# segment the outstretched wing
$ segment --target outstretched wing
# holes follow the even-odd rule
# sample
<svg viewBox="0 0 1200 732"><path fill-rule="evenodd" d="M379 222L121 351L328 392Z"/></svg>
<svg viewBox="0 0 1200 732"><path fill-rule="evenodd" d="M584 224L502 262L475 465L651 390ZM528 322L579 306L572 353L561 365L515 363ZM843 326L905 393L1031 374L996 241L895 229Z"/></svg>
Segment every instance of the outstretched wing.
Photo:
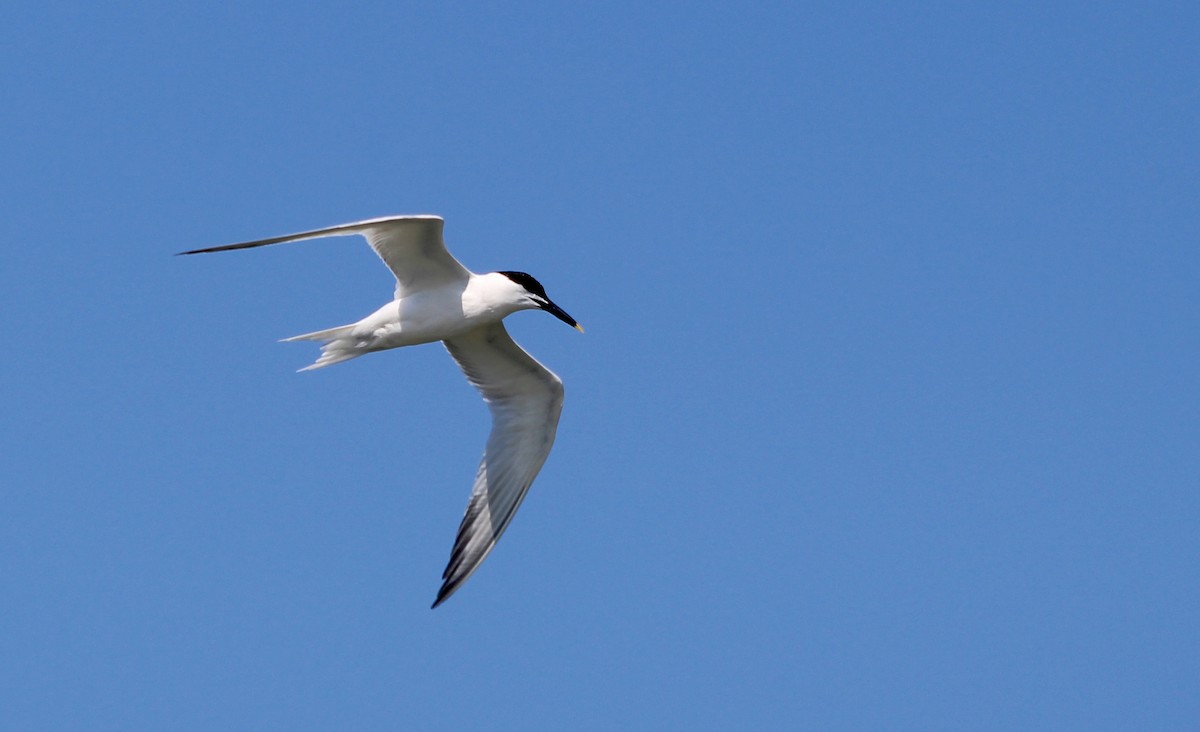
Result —
<svg viewBox="0 0 1200 732"><path fill-rule="evenodd" d="M334 236L362 235L397 278L396 297L423 289L439 287L455 281L465 281L471 273L446 250L443 240L443 219L436 215L384 217L265 239L180 252L185 255L252 248L282 243Z"/></svg>
<svg viewBox="0 0 1200 732"><path fill-rule="evenodd" d="M481 564L507 527L548 455L555 437L563 400L562 381L517 345L499 321L443 342L470 381L482 394L492 414L493 426L476 478L468 506L457 535L449 562L443 574L443 583L432 607L437 607L460 587Z"/></svg>

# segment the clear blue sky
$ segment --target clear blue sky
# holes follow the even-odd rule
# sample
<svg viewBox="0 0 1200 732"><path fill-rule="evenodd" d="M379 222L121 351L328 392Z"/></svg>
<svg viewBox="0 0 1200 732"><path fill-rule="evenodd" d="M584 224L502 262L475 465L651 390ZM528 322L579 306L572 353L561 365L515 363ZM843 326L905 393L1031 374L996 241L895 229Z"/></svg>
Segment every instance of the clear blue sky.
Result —
<svg viewBox="0 0 1200 732"><path fill-rule="evenodd" d="M0 727L17 730L1196 729L1200 722L1200 252L1200 13L1194 3L813 4L677 3L538 4L10 2L0 8L0 161L4 406L0 413ZM388 352L304 375L317 349L276 339L356 320L389 298L392 278L360 240L344 239L198 258L173 258L176 251L396 213L441 213L451 249L472 270L528 270L589 330L582 336L542 313L519 313L507 321L516 338L567 382L557 446L513 525L479 573L442 608L430 609L490 423L483 404L438 345Z"/></svg>

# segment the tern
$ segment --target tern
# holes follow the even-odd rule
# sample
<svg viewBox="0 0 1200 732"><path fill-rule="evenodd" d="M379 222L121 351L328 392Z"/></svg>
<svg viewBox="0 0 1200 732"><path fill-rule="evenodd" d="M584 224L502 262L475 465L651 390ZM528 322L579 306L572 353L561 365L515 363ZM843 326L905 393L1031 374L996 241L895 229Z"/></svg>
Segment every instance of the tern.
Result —
<svg viewBox="0 0 1200 732"><path fill-rule="evenodd" d="M382 217L266 239L180 252L185 255L237 250L325 237L362 235L396 277L394 300L355 323L292 337L284 341L317 341L322 349L318 360L301 371L321 368L381 350L441 341L471 384L480 391L492 414L492 428L433 608L444 602L475 572L507 528L551 450L560 416L564 392L561 379L522 349L509 335L501 321L518 310L542 309L583 333L583 327L550 299L541 283L527 273L514 271L473 274L448 252L443 241L443 218L430 215Z"/></svg>

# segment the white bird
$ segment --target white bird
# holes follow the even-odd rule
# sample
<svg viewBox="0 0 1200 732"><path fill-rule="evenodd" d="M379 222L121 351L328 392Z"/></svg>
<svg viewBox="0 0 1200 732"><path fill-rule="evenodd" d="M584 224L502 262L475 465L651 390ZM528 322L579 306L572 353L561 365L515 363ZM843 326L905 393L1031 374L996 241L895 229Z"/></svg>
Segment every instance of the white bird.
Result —
<svg viewBox="0 0 1200 732"><path fill-rule="evenodd" d="M355 323L285 339L318 341L323 345L320 357L304 370L319 368L377 351L440 340L490 407L493 425L433 608L453 594L483 562L511 521L549 453L556 435L563 399L562 380L513 342L501 320L519 310L542 309L582 332L577 322L550 300L541 284L527 273L507 271L476 274L469 271L448 252L442 239L443 219L436 215L383 217L267 239L186 251L184 255L249 248L333 236L362 235L393 273L397 281L393 301Z"/></svg>

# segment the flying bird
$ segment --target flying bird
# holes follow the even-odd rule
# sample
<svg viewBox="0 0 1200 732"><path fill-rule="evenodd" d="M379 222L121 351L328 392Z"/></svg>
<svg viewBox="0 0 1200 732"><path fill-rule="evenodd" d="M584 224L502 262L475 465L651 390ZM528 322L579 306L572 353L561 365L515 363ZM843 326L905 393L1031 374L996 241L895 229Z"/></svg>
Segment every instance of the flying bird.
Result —
<svg viewBox="0 0 1200 732"><path fill-rule="evenodd" d="M321 356L303 371L324 367L378 351L441 340L470 383L480 391L492 414L492 428L433 608L451 596L478 568L508 526L549 453L556 434L564 393L561 379L527 353L510 336L501 321L519 310L540 309L582 332L583 328L548 296L543 286L531 275L513 270L478 274L469 271L447 251L443 239L443 219L436 215L384 217L259 240L180 252L185 255L235 250L334 236L361 235L397 278L393 300L355 323L292 337L285 341L315 341L321 343Z"/></svg>

